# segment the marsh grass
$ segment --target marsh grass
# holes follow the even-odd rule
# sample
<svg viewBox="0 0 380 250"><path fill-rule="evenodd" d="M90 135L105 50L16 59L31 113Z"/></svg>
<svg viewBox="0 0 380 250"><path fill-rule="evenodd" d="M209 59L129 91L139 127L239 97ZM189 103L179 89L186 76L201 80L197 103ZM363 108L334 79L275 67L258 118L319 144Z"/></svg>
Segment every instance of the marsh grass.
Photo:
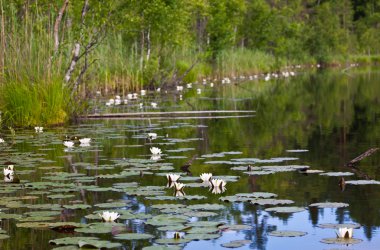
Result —
<svg viewBox="0 0 380 250"><path fill-rule="evenodd" d="M27 127L30 126L45 126L61 124L67 121L69 117L68 109L69 94L58 79L47 82L32 83L25 81L9 82L1 87L0 102L1 110L4 110L2 118L5 124L18 127L19 126Z"/></svg>

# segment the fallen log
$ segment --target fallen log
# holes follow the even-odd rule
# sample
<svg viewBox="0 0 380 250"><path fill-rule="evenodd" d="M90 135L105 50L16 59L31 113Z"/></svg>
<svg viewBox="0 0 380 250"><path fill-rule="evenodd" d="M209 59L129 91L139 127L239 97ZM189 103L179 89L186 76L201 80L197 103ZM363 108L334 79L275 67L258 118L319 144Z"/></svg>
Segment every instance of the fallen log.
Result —
<svg viewBox="0 0 380 250"><path fill-rule="evenodd" d="M367 157L371 155L380 149L378 148L372 148L368 150L357 157L353 159L344 166L351 167L355 168L357 163Z"/></svg>

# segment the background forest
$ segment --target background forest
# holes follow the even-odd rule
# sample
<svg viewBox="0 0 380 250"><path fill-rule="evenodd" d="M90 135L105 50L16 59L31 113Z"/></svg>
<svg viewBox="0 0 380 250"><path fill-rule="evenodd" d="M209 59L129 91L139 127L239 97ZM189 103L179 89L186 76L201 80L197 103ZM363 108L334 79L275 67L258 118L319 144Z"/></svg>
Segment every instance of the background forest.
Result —
<svg viewBox="0 0 380 250"><path fill-rule="evenodd" d="M361 63L378 63L380 59L380 0L374 0L93 0L0 0L0 82L1 86L0 109L4 111L6 119L16 119L18 107L24 107L19 119L25 119L24 123L33 124L37 122L30 118L40 114L38 119L53 124L65 121L73 111L66 96L89 95L99 89L104 95L113 91L123 95L128 91L144 88L154 88L175 85L181 82L191 82L207 77L217 77L261 73L280 70L291 65L310 65L318 63L327 66L356 62Z"/></svg>

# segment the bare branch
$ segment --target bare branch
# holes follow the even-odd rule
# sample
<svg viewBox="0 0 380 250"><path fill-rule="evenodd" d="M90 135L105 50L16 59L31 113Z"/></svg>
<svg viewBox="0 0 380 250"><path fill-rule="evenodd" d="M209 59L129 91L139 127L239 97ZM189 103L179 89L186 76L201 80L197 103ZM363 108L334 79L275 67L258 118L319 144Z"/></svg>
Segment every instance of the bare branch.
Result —
<svg viewBox="0 0 380 250"><path fill-rule="evenodd" d="M70 0L65 0L64 4L63 5L60 9L58 13L58 15L55 21L54 28L54 49L55 53L57 53L59 46L59 27L62 20L63 15L68 5L69 1Z"/></svg>

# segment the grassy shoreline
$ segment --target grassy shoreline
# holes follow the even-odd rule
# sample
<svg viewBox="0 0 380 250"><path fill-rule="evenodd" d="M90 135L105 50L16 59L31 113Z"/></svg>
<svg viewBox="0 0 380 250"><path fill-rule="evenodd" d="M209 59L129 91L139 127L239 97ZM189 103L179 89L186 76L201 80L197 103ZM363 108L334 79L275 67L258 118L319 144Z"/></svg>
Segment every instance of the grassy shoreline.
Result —
<svg viewBox="0 0 380 250"><path fill-rule="evenodd" d="M2 125L16 127L51 126L67 123L78 114L78 107L72 105L74 98L70 96L69 87L61 80L63 76L57 75L49 77L45 75L33 81L25 72L21 72L17 77L11 77L0 86L0 111L2 111ZM309 58L299 62L291 61L277 58L272 55L263 52L244 49L236 49L222 52L214 65L204 62L198 62L183 79L182 84L193 82L200 82L204 79L217 79L216 84L225 77L237 78L241 76L247 76L286 71L309 71L317 68L317 63L315 59ZM112 55L108 54L108 58L115 58L115 60L108 60L105 56L99 60L99 64L90 69L86 82L79 87L78 94L83 101L95 95L96 91L100 91L105 96L117 94L125 97L128 92L134 92L144 89L154 89L162 86L164 82L145 82L137 68L129 69L126 65L133 60L127 57ZM334 60L321 64L320 67L348 67L352 64L367 65L380 65L380 55L371 56L363 55L351 55L347 57L334 57ZM176 55L172 72L165 72L168 80L175 72L183 74L190 66L194 56L187 57ZM78 106L84 104L81 102Z"/></svg>

